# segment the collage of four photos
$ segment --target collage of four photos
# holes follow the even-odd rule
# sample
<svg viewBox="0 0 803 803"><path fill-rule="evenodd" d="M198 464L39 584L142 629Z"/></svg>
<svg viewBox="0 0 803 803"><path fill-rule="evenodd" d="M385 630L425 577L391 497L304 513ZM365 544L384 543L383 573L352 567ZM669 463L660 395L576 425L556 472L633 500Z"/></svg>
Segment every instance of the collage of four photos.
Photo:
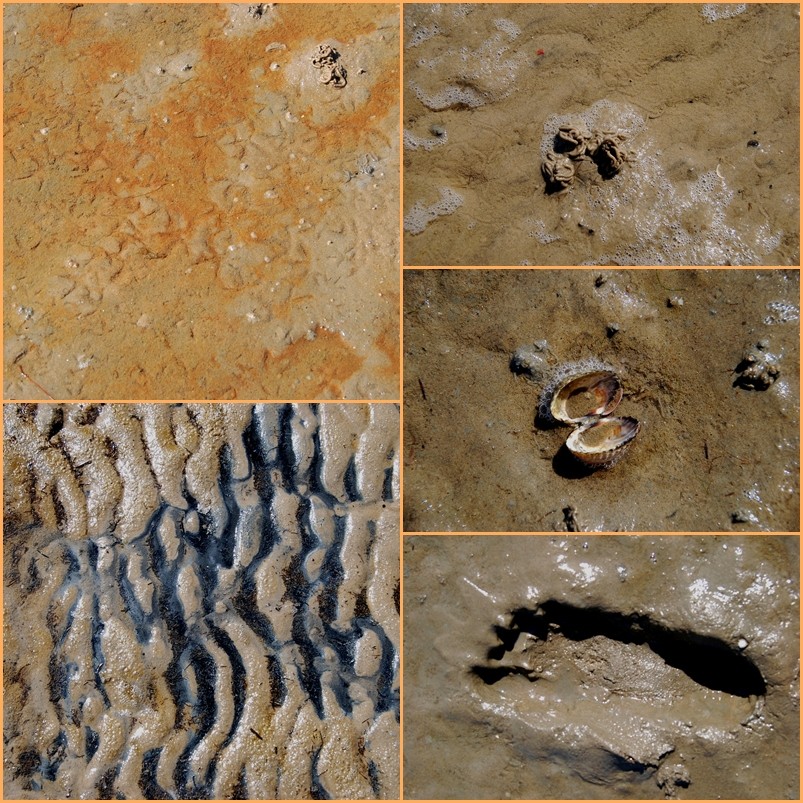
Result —
<svg viewBox="0 0 803 803"><path fill-rule="evenodd" d="M8 800L534 800L800 800L800 5L787 3L92 3L3 3L3 799Z"/></svg>

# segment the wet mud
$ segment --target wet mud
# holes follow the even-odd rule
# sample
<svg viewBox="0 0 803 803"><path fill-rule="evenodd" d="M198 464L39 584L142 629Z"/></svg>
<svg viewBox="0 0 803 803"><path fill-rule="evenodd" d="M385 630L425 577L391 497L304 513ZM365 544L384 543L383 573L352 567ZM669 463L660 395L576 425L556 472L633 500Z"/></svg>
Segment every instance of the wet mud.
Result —
<svg viewBox="0 0 803 803"><path fill-rule="evenodd" d="M406 270L404 275L405 531L537 531L574 530L629 531L799 530L799 271L749 270L670 271L652 270L523 270ZM640 428L626 455L610 469L594 470L572 457L565 444L574 427L543 420L543 397L560 375L590 366L605 366L619 377L623 396L612 415L638 420Z"/></svg>
<svg viewBox="0 0 803 803"><path fill-rule="evenodd" d="M797 799L799 779L799 544L797 536L486 536L411 536L404 538L405 796L410 798L621 799Z"/></svg>
<svg viewBox="0 0 803 803"><path fill-rule="evenodd" d="M4 797L28 799L242 799L399 798L399 537L398 410L395 405L6 405L4 409Z"/></svg>
<svg viewBox="0 0 803 803"><path fill-rule="evenodd" d="M13 4L4 7L4 399L395 399L398 395L399 14L395 5L235 4ZM314 62L320 44L335 49L344 80L333 83Z"/></svg>
<svg viewBox="0 0 803 803"><path fill-rule="evenodd" d="M408 265L797 265L799 261L799 6L792 4L630 4L570 5L536 4L410 4L404 8L404 262ZM554 149L564 156L569 147L556 139L561 124L586 129L612 141L560 166L561 182L546 181L541 166Z"/></svg>

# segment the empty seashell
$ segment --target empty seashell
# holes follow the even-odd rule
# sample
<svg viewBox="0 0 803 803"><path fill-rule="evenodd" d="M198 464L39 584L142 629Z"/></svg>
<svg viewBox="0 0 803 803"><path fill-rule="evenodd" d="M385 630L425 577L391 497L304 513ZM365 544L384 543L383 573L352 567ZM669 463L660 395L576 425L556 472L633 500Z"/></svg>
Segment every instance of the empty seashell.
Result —
<svg viewBox="0 0 803 803"><path fill-rule="evenodd" d="M555 153L553 150L547 153L541 168L543 174L549 185L563 189L567 188L571 184L574 179L575 173L575 165L567 155Z"/></svg>
<svg viewBox="0 0 803 803"><path fill-rule="evenodd" d="M621 459L629 449L640 428L640 424L636 419L629 417L606 417L589 421L576 428L569 436L566 442L567 449L574 457L585 465L592 468L609 468Z"/></svg>
<svg viewBox="0 0 803 803"><path fill-rule="evenodd" d="M596 370L568 376L553 389L549 407L553 419L569 424L581 422L589 416L606 415L614 410L621 400L623 391L619 380L614 372L605 370Z"/></svg>

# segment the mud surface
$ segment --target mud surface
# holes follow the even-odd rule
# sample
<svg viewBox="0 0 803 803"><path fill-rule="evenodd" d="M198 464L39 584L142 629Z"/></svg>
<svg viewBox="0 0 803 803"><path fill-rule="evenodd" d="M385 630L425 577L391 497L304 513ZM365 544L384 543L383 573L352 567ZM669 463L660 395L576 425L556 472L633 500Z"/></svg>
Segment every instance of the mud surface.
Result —
<svg viewBox="0 0 803 803"><path fill-rule="evenodd" d="M398 408L394 405L266 405L6 406L4 412L4 798L142 799L398 798L399 792L399 660Z"/></svg>
<svg viewBox="0 0 803 803"><path fill-rule="evenodd" d="M405 796L410 798L743 799L797 799L799 779L799 546L797 537L727 536L413 536L404 539Z"/></svg>
<svg viewBox="0 0 803 803"><path fill-rule="evenodd" d="M653 265L799 264L799 5L681 5L427 4L405 6L404 63L405 265ZM540 167L561 123L580 121L592 129L624 135L627 161L616 176L604 177L589 158L583 161L571 186L563 193L547 193Z"/></svg>
<svg viewBox="0 0 803 803"><path fill-rule="evenodd" d="M4 314L4 398L109 399L395 399L398 395L399 14L396 5L283 5L13 4L4 7ZM326 75L312 63L320 43L334 47L347 77L344 86L320 82Z"/></svg>
<svg viewBox="0 0 803 803"><path fill-rule="evenodd" d="M799 272L750 270L702 271L612 270L405 271L404 367L405 489L405 531L494 531L611 530L696 531L751 530L798 531L799 522ZM564 453L569 427L544 427L536 419L540 394L555 370L567 363L593 358L608 364L620 375L625 395L615 414L638 418L642 427L629 453L613 468L586 475ZM759 377L775 364L781 374L763 390L751 388L743 357L749 352L758 355Z"/></svg>

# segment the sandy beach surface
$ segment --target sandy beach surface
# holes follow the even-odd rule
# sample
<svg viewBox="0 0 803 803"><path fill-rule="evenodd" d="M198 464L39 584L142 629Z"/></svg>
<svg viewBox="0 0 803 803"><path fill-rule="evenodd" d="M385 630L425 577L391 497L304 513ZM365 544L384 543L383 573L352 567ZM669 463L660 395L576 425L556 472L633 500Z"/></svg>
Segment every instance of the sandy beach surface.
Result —
<svg viewBox="0 0 803 803"><path fill-rule="evenodd" d="M4 399L394 399L398 397L399 14L397 5L214 4L12 4L4 7L4 336ZM320 44L332 48L331 63L314 64ZM345 79L331 80L332 64L345 71Z"/></svg>
<svg viewBox="0 0 803 803"><path fill-rule="evenodd" d="M8 405L4 408L4 799L399 799L399 411L395 404Z"/></svg>
<svg viewBox="0 0 803 803"><path fill-rule="evenodd" d="M799 779L799 553L798 537L710 536L487 536L411 536L404 539L405 796L414 799L797 799Z"/></svg>
<svg viewBox="0 0 803 803"><path fill-rule="evenodd" d="M404 262L408 265L728 265L733 264L796 265L799 261L799 4L574 4L533 4L426 4L405 6L404 61ZM616 176L604 177L590 158L578 162L575 179L565 192L547 194L541 164L561 124L586 125L590 130L624 137L625 164Z"/></svg>
<svg viewBox="0 0 803 803"><path fill-rule="evenodd" d="M404 525L406 531L551 531L555 530L696 531L757 530L797 531L799 527L799 275L797 271L734 269L702 271L518 269L514 270L406 270L404 289L404 438L405 464ZM642 426L628 453L614 468L584 474L566 454L564 445L572 427L544 425L538 415L539 402L552 377L567 365L592 360L609 366L621 378L623 398L613 414L637 419ZM758 370L771 385L751 384L745 364L746 356Z"/></svg>

